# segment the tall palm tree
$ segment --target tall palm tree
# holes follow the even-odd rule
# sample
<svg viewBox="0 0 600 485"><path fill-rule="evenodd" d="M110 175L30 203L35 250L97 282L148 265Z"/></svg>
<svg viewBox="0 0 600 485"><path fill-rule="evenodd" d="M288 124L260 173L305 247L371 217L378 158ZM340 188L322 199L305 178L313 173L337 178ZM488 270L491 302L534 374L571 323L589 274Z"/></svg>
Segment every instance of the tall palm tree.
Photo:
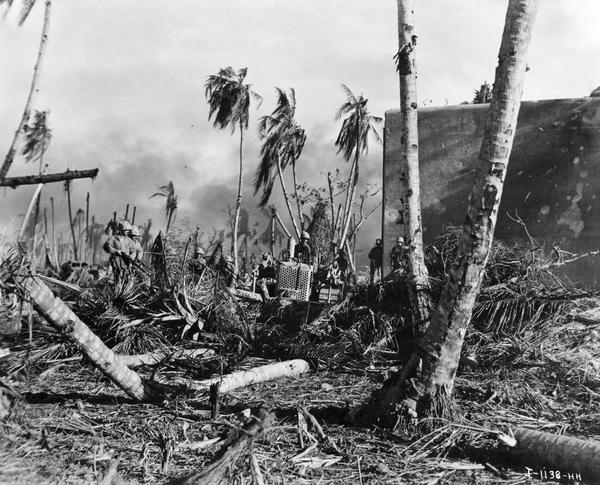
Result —
<svg viewBox="0 0 600 485"><path fill-rule="evenodd" d="M0 182L4 180L13 162L16 153L20 138L29 119L34 98L38 91L41 63L46 49L50 19L51 5L51 0L45 0L45 12L39 48L29 92L22 115L22 116L8 151L0 168ZM23 7L19 15L19 26L24 23L35 3L35 0L28 0L23 3ZM0 0L0 4L7 4L9 9L13 2L12 0Z"/></svg>
<svg viewBox="0 0 600 485"><path fill-rule="evenodd" d="M237 126L240 132L239 153L239 166L237 198L233 224L231 250L234 261L234 274L237 275L239 266L237 241L240 211L242 200L243 149L244 130L248 129L250 103L253 96L260 103L261 98L251 89L251 85L244 82L247 74L247 68L242 68L237 72L231 66L220 69L217 74L208 76L205 86L205 94L209 107L209 120L213 118L213 126L220 129L230 127L233 135Z"/></svg>
<svg viewBox="0 0 600 485"><path fill-rule="evenodd" d="M422 234L421 213L418 138L416 63L415 55L416 45L416 35L414 25L413 0L397 0L398 16L398 31L399 49L396 56L400 87L400 111L402 120L401 127L400 161L401 171L405 176L398 181L404 190L402 196L405 201L403 212L405 242L408 248L409 298L413 322L420 336L424 333L429 321L431 305L429 294L429 276L425 263Z"/></svg>
<svg viewBox="0 0 600 485"><path fill-rule="evenodd" d="M359 169L359 159L361 154L368 152L368 143L369 137L371 133L377 142L382 142L375 125L382 123L382 118L370 115L367 106L368 99L364 98L362 94L357 98L346 85L342 84L342 88L346 96L346 101L341 105L336 114L336 121L345 116L335 144L338 148L338 153L342 153L347 162L352 158L352 164L348 180L348 184L344 208L342 231L338 247L344 247L349 228L356 187L358 183Z"/></svg>
<svg viewBox="0 0 600 485"><path fill-rule="evenodd" d="M165 204L166 230L168 231L173 220L175 212L178 206L178 198L175 194L174 184L171 180L167 184L159 187L157 192L151 195L150 198L159 197L163 197L166 199Z"/></svg>
<svg viewBox="0 0 600 485"><path fill-rule="evenodd" d="M306 139L305 131L295 120L296 103L295 90L291 87L288 94L280 88L276 88L278 95L277 105L274 111L269 115L261 117L259 124L259 134L262 141L261 152L261 160L257 169L254 186L255 194L262 188L263 192L259 203L259 207L265 207L269 200L274 184L274 171L278 175L288 212L297 237L300 238L300 230L292 210L283 174L285 168L291 164L293 171L294 190L300 227L302 227L303 219L300 202L297 191L297 185L295 165L303 149Z"/></svg>
<svg viewBox="0 0 600 485"><path fill-rule="evenodd" d="M455 251L447 282L432 316L431 323L419 343L418 348L401 371L392 375L380 390L373 394L369 403L360 413L359 420L366 424L378 421L389 424L398 422L397 409L401 409L412 418L426 414L435 414L443 418L448 412L461 351L483 275L492 241L508 163L515 134L526 68L526 57L539 0L509 0L496 71L493 93L479 156L479 165L470 197L462 237ZM419 377L413 377L420 363L422 368Z"/></svg>

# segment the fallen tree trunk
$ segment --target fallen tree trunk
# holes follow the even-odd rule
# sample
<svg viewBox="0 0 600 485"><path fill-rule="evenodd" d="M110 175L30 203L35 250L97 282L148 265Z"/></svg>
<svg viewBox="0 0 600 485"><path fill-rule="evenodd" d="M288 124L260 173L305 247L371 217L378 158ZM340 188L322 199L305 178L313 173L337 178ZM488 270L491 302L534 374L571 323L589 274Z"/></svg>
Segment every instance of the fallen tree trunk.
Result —
<svg viewBox="0 0 600 485"><path fill-rule="evenodd" d="M130 368L145 365L155 365L167 360L179 360L200 358L214 355L214 351L210 349L201 348L188 350L183 349L172 352L157 352L145 354L126 355L116 354L118 361Z"/></svg>
<svg viewBox="0 0 600 485"><path fill-rule="evenodd" d="M24 176L12 177L6 178L0 182L0 187L4 186L14 188L23 185L30 185L51 183L58 182L62 182L75 179L88 178L94 179L98 174L99 169L84 170L68 170L64 172L51 174L43 174Z"/></svg>
<svg viewBox="0 0 600 485"><path fill-rule="evenodd" d="M17 276L17 283L24 289L35 309L51 326L76 343L84 355L88 357L92 364L131 397L139 401L148 400L153 397L153 393L137 373L131 370L117 358L116 354L104 344L100 338L93 333L61 299L55 296L45 283L35 276Z"/></svg>
<svg viewBox="0 0 600 485"><path fill-rule="evenodd" d="M179 485L218 485L232 482L233 477L241 475L239 471L233 471L237 464L243 461L246 456L251 453L253 443L257 438L261 436L264 430L269 424L270 416L265 409L261 409L258 417L252 417L240 430L232 433L228 439L228 443L224 446L217 459L202 472L175 482Z"/></svg>
<svg viewBox="0 0 600 485"><path fill-rule="evenodd" d="M527 463L529 468L537 466L546 467L548 472L553 471L555 476L557 470L565 479L569 475L581 474L579 479L586 483L600 483L600 441L586 440L521 428L517 428L514 433L516 444L513 449L520 459Z"/></svg>
<svg viewBox="0 0 600 485"><path fill-rule="evenodd" d="M239 371L228 375L216 377L201 381L187 381L186 385L190 390L201 391L208 391L213 383L220 383L220 392L223 393L232 391L236 389L268 381L285 377L295 377L309 371L309 365L306 361L299 359L263 365L246 371Z"/></svg>

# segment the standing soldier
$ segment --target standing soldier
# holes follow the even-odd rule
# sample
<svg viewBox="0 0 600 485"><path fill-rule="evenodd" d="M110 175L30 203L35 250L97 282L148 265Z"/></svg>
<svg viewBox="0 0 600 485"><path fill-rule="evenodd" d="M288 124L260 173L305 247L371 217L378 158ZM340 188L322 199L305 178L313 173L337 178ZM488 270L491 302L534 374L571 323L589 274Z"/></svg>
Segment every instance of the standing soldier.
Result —
<svg viewBox="0 0 600 485"><path fill-rule="evenodd" d="M113 271L115 286L121 281L129 271L131 245L131 241L126 234L131 228L130 224L126 221L120 221L117 225L116 232L107 239L103 246L104 251L109 254L109 261Z"/></svg>
<svg viewBox="0 0 600 485"><path fill-rule="evenodd" d="M134 225L132 225L128 233L129 237L131 241L130 246L130 251L129 255L132 262L136 263L141 263L143 256L143 249L140 240L140 233L138 227Z"/></svg>
<svg viewBox="0 0 600 485"><path fill-rule="evenodd" d="M369 251L368 255L370 262L370 284L374 285L375 275L377 273L380 280L382 275L383 254L382 239L376 239L375 246Z"/></svg>
<svg viewBox="0 0 600 485"><path fill-rule="evenodd" d="M294 258L303 263L310 264L312 260L311 256L311 248L309 244L310 236L307 231L303 231L301 235L299 244L295 246L294 254Z"/></svg>
<svg viewBox="0 0 600 485"><path fill-rule="evenodd" d="M407 247L406 249L404 238L401 236L397 238L396 245L392 249L390 255L392 272L404 272L406 268L407 256Z"/></svg>

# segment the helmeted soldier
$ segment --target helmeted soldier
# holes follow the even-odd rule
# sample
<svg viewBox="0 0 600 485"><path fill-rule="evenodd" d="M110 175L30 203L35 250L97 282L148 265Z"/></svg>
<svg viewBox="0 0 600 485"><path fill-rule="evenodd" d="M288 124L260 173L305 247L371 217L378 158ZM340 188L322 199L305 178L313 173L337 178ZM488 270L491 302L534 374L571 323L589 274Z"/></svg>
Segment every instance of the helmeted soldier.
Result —
<svg viewBox="0 0 600 485"><path fill-rule="evenodd" d="M126 221L120 221L117 225L116 232L107 239L103 246L104 251L109 254L109 261L113 270L115 285L129 272L131 258L130 256L132 243L131 239L126 235L131 229L131 225Z"/></svg>
<svg viewBox="0 0 600 485"><path fill-rule="evenodd" d="M404 238L401 236L397 238L396 245L392 249L390 254L391 266L393 272L399 271L403 271L406 269L407 259L407 247L406 249Z"/></svg>
<svg viewBox="0 0 600 485"><path fill-rule="evenodd" d="M370 283L373 284L375 279L375 274L377 273L381 279L381 270L383 263L383 254L382 239L376 239L375 246L368 252L368 257L370 261Z"/></svg>
<svg viewBox="0 0 600 485"><path fill-rule="evenodd" d="M143 255L143 249L140 240L140 233L138 227L132 224L130 231L129 229L128 235L131 240L130 247L130 251L129 255L133 263L134 262L141 262Z"/></svg>
<svg viewBox="0 0 600 485"><path fill-rule="evenodd" d="M298 260L299 262L309 264L312 262L311 253L311 248L309 243L310 237L307 231L302 231L299 244L295 246L294 254L294 258Z"/></svg>

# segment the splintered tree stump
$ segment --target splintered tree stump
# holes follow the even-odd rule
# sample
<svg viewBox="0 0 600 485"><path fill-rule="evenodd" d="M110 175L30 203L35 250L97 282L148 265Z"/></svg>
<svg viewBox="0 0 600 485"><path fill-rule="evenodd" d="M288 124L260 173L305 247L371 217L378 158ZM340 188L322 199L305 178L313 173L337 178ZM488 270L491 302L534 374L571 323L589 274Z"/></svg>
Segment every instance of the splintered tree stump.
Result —
<svg viewBox="0 0 600 485"><path fill-rule="evenodd" d="M585 483L600 483L600 441L586 440L522 428L517 428L514 433L516 444L513 450L527 467L545 466L550 470L558 470L562 475L579 474Z"/></svg>
<svg viewBox="0 0 600 485"><path fill-rule="evenodd" d="M271 415L264 409L260 409L258 416L252 416L248 422L238 431L233 432L227 439L227 443L223 448L214 462L201 472L177 481L177 485L218 485L232 483L232 477L239 475L239 470L234 469L243 462L245 458L251 454L254 441L262 435L264 430L269 426L271 419Z"/></svg>

